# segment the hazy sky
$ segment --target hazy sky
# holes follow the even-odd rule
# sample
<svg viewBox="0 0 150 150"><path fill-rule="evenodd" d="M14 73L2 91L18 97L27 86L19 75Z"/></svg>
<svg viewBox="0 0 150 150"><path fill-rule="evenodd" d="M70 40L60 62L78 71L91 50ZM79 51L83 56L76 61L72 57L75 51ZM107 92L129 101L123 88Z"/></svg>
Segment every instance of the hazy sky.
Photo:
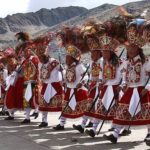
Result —
<svg viewBox="0 0 150 150"><path fill-rule="evenodd" d="M73 6L80 6L88 8L88 9L99 6L100 5L106 3L118 4L119 5L124 4L128 2L138 1L140 0L0 0L0 17L4 17L8 15L9 14L21 13L30 12L34 12L42 8L47 8L49 9L58 7Z"/></svg>

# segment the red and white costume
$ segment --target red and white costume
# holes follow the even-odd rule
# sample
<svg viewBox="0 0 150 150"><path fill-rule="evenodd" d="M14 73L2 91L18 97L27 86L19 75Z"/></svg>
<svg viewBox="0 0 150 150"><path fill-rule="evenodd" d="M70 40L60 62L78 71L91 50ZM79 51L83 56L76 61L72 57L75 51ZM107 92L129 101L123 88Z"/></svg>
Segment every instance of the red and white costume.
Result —
<svg viewBox="0 0 150 150"><path fill-rule="evenodd" d="M78 64L72 64L72 66L68 68L67 67L66 74L66 81L67 89L65 93L65 98L63 102L63 108L67 105L68 101L69 103L67 107L62 115L62 117L74 119L74 118L78 118L83 116L85 110L88 97L87 93L87 89L83 86L81 88L77 88L77 85L80 83L83 76L86 70L87 69L83 66L84 65L80 63ZM88 77L89 76L85 75L82 81L87 81Z"/></svg>
<svg viewBox="0 0 150 150"><path fill-rule="evenodd" d="M115 114L116 109L117 107L118 93L116 93L116 89L121 80L121 67L117 66L114 66L110 63L112 62L106 62L108 63L103 62L101 68L102 66L102 82L104 82L105 83L101 91L99 99L97 106L97 111L96 109L94 116L92 117L102 120L112 120ZM113 99L113 101L114 101L110 109L108 115L107 112L108 110Z"/></svg>
<svg viewBox="0 0 150 150"><path fill-rule="evenodd" d="M130 60L126 61L123 66L125 71L124 79L124 83L126 83L128 88L119 102L118 107L116 111L116 115L113 122L116 124L123 125L143 125L150 124L150 116L149 109L150 109L149 102L149 98L147 93L144 97L140 98L141 91L143 90L149 75L146 73L150 71L150 60L146 60L146 61L143 65L140 57L139 55ZM131 117L132 119L134 115L134 119L132 121Z"/></svg>
<svg viewBox="0 0 150 150"><path fill-rule="evenodd" d="M62 75L61 75L59 62L55 59L54 58L50 58L47 64L42 64L40 71L41 76L42 84L41 96L39 100L39 110L44 111L54 112L61 111L62 109L63 91L62 84L61 86L62 79Z"/></svg>
<svg viewBox="0 0 150 150"><path fill-rule="evenodd" d="M97 102L94 104L96 105L92 107L94 108L90 110L90 108L91 108L94 101L98 95L100 91L99 89L99 85L98 87L100 81L102 80L102 70L100 62L100 58L97 62L91 61L90 66L90 77L89 82L88 97L87 108L85 112L85 116L92 117L94 117L94 113L96 109L97 111L97 105L98 99Z"/></svg>
<svg viewBox="0 0 150 150"><path fill-rule="evenodd" d="M6 79L8 75L8 73L7 69L3 69L1 70L0 71L0 106L3 106L4 104L4 99L6 92L5 90L6 86Z"/></svg>
<svg viewBox="0 0 150 150"><path fill-rule="evenodd" d="M39 70L38 68L39 60L37 56L34 56L30 55L29 57L24 60L25 61L23 65L23 69L24 85L24 89L22 90L24 90L23 94L24 92L23 98L24 96L23 102L23 106L26 110L26 119L29 119L30 115L31 108L36 108L38 104L39 94Z"/></svg>

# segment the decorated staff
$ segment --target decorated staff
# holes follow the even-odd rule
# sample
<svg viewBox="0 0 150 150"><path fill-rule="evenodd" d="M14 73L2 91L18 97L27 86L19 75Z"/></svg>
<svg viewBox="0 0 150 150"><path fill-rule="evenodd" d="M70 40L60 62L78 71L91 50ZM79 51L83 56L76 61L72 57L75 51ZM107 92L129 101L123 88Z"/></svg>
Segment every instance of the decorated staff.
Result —
<svg viewBox="0 0 150 150"><path fill-rule="evenodd" d="M66 50L66 67L67 65L66 73L65 78L66 76L66 86L67 88L65 94L65 98L63 101L63 108L62 108L63 113L62 114L60 118L60 124L53 128L56 130L64 130L64 125L66 121L67 118L73 119L78 118L83 116L85 108L85 105L88 97L87 96L87 91L84 86L84 84L88 78L86 74L83 79L83 73L84 75L86 69L80 61L81 57L81 50L85 50L82 48L85 48L83 44L84 44L83 40L78 28L70 28L66 27L62 33L60 34L62 38L64 46L65 46ZM81 81L82 78L82 83ZM64 110L65 108L65 111L63 111Z"/></svg>
<svg viewBox="0 0 150 150"><path fill-rule="evenodd" d="M118 103L118 107L116 111L116 115L113 121L114 124L116 124L115 130L114 130L113 134L107 135L105 135L105 138L113 143L117 143L117 140L119 136L119 134L123 127L127 125L147 125L150 123L149 104L148 95L146 89L148 87L144 87L145 84L148 78L148 73L150 70L150 60L145 57L143 53L141 47L144 45L143 40L140 33L141 33L136 24L131 24L128 29L128 43L126 44L127 49L127 53L128 59L123 64L124 75L123 80L124 78L123 84L123 88L124 94ZM131 118L134 116L134 117L133 121ZM140 105L139 103L138 105L139 101L140 99ZM148 133L149 133L149 129L148 128ZM147 139L149 135L149 134L148 134Z"/></svg>

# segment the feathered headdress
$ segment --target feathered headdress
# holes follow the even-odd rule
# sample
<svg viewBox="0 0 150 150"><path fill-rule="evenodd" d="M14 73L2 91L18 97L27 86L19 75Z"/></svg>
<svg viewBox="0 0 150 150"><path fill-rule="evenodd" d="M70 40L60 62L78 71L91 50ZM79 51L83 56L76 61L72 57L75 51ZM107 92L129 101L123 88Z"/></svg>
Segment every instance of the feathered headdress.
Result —
<svg viewBox="0 0 150 150"><path fill-rule="evenodd" d="M30 40L30 36L29 33L25 32L19 32L15 34L16 37L18 41L21 40L23 42L29 41Z"/></svg>
<svg viewBox="0 0 150 150"><path fill-rule="evenodd" d="M115 50L120 44L117 40L105 35L100 37L99 36L99 41L101 49L101 50L105 51L106 50L115 52Z"/></svg>
<svg viewBox="0 0 150 150"><path fill-rule="evenodd" d="M105 31L106 35L107 35L111 37L116 39L117 40L121 43L124 43L127 39L127 34L126 23L124 19L118 16L119 17L114 17L110 19L105 22L104 23L104 27L105 25L106 33Z"/></svg>
<svg viewBox="0 0 150 150"><path fill-rule="evenodd" d="M62 42L63 46L67 48L70 45L75 47L81 51L81 53L85 53L89 51L89 49L86 43L84 38L83 37L81 33L81 29L78 27L63 27L61 31L57 32L57 34L56 35L60 37L62 40Z"/></svg>
<svg viewBox="0 0 150 150"><path fill-rule="evenodd" d="M82 33L87 45L88 46L90 50L100 50L100 47L98 37L104 34L105 34L105 29L102 23L98 23L94 20L90 20L86 22L83 26L81 30Z"/></svg>
<svg viewBox="0 0 150 150"><path fill-rule="evenodd" d="M143 32L143 36L145 43L149 43L150 41L150 20L149 20L144 23Z"/></svg>
<svg viewBox="0 0 150 150"><path fill-rule="evenodd" d="M127 39L129 44L133 44L139 46L137 47L141 47L145 45L145 42L143 36L143 28L144 22L143 22L139 24L138 25L138 21L134 21L130 23L127 30Z"/></svg>
<svg viewBox="0 0 150 150"><path fill-rule="evenodd" d="M105 33L105 28L101 22L96 22L95 20L89 19L91 20L86 21L83 26L81 30L81 32L82 32L84 37L87 36L99 36Z"/></svg>
<svg viewBox="0 0 150 150"><path fill-rule="evenodd" d="M44 36L43 34L42 36L36 37L36 38L32 40L32 43L33 49L37 56L41 56L39 55L46 53L47 47L49 43L52 39L51 36L47 35Z"/></svg>
<svg viewBox="0 0 150 150"><path fill-rule="evenodd" d="M0 59L3 63L8 65L11 66L16 66L17 65L16 54L15 50L11 47L9 47L5 49L1 52L1 58Z"/></svg>
<svg viewBox="0 0 150 150"><path fill-rule="evenodd" d="M117 9L120 15L124 17L130 18L134 18L134 16L130 13L122 6L118 6Z"/></svg>

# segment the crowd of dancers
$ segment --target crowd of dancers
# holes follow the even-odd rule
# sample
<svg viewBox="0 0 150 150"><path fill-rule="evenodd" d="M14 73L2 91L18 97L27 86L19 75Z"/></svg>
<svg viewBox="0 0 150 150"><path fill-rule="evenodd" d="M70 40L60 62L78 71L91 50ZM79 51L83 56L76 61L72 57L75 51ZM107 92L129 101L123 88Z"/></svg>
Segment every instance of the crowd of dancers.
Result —
<svg viewBox="0 0 150 150"><path fill-rule="evenodd" d="M131 134L130 126L146 125L147 129L147 134L144 140L150 147L150 83L149 79L150 73L150 58L144 54L142 47L150 43L150 21L142 18L131 18L131 16L119 16L106 21L102 23L90 20L85 23L80 27L73 27L65 26L60 30L51 35L41 36L31 39L28 33L24 32L18 32L15 36L19 42L14 49L10 47L0 52L0 102L3 109L0 115L8 115L4 120L14 120L16 111L19 110L25 111L25 119L20 123L27 124L31 123L30 116L37 118L39 112L42 113L42 119L39 128L48 126L48 112L62 112L58 119L61 122L52 129L56 130L65 130L65 124L68 119L72 119L81 118L81 122L77 125L73 124L73 128L81 133L85 133L92 138L99 134L106 120L111 120L110 135L104 135L105 139L115 144L119 136ZM63 46L66 50L65 61L65 65L62 65L61 61L51 57L51 53L49 53L48 46L54 40L60 50ZM83 64L81 60L81 55L89 52L91 59L87 65ZM34 108L34 112L31 116L30 112ZM87 127L91 127L91 129L84 129Z"/></svg>

